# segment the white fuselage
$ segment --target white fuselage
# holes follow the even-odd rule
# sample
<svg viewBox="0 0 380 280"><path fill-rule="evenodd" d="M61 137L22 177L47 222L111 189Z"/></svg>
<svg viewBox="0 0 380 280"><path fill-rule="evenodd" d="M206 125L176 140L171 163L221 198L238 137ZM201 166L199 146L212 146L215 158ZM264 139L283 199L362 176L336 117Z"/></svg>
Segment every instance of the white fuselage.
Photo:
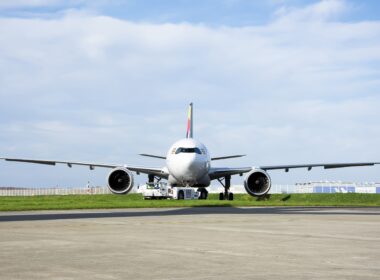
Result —
<svg viewBox="0 0 380 280"><path fill-rule="evenodd" d="M207 187L210 183L209 173L211 160L207 148L201 143L191 138L187 138L178 141L172 145L167 154L166 160L166 164L169 174L168 180L170 185L175 186Z"/></svg>

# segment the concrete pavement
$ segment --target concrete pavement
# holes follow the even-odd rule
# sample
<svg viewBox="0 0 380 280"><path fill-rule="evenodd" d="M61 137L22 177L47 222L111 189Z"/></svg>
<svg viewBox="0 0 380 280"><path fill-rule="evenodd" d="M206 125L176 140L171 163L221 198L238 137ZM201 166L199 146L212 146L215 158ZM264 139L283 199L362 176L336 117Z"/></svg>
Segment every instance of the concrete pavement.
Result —
<svg viewBox="0 0 380 280"><path fill-rule="evenodd" d="M0 213L0 279L379 279L380 271L380 208L314 208L292 207L272 207L268 208L203 208L104 210Z"/></svg>

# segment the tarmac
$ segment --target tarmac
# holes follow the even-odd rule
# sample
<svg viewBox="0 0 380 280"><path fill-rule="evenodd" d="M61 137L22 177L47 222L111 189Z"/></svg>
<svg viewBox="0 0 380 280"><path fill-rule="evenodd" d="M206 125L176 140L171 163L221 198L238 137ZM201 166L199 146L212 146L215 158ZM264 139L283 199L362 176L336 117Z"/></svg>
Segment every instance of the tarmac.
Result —
<svg viewBox="0 0 380 280"><path fill-rule="evenodd" d="M380 208L325 208L285 207L241 208L220 207L214 208L142 209L114 210L4 212L0 213L0 279L205 279L380 279Z"/></svg>

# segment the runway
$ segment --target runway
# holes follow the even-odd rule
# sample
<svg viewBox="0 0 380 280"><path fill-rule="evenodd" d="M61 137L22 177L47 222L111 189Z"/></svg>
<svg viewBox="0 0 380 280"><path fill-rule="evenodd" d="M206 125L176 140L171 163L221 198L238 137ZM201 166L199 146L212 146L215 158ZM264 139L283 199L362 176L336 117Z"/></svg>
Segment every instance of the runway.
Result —
<svg viewBox="0 0 380 280"><path fill-rule="evenodd" d="M380 208L271 207L259 208L232 208L228 207L200 208L61 211L15 212L0 212L0 279L221 279L378 279L380 272Z"/></svg>

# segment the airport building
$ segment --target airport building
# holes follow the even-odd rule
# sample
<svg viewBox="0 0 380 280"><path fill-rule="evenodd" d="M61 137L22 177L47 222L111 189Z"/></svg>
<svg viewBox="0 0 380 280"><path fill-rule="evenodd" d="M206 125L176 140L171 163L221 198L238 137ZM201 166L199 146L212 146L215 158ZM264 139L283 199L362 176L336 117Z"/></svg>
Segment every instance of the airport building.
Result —
<svg viewBox="0 0 380 280"><path fill-rule="evenodd" d="M380 183L371 182L373 183L366 182L364 183L343 182L339 181L335 182L325 181L321 181L317 182L299 183L295 184L296 189L301 190L304 188L311 189L313 193L380 193Z"/></svg>
<svg viewBox="0 0 380 280"><path fill-rule="evenodd" d="M315 182L311 182L291 184L273 184L268 194L294 193L376 193L380 194L380 183L370 182L372 183L367 182L363 183L345 182L339 181L319 181ZM231 187L231 191L235 193L246 193L243 185L235 185ZM217 193L222 189L217 186L211 186L211 192Z"/></svg>

